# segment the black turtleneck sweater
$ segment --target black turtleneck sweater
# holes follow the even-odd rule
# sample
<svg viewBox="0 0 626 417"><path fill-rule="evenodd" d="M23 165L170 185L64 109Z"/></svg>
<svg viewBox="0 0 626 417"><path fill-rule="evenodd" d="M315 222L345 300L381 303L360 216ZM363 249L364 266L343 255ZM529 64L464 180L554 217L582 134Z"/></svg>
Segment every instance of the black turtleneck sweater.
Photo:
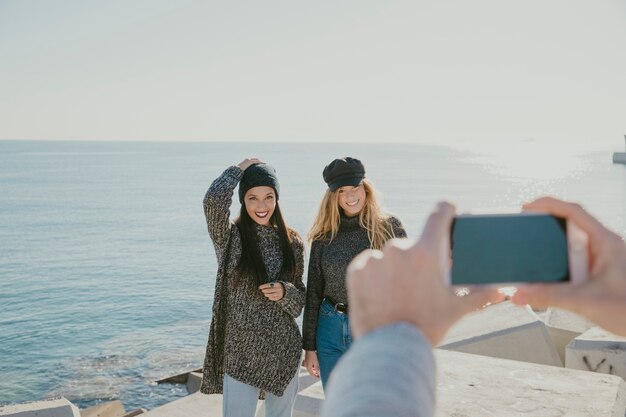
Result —
<svg viewBox="0 0 626 417"><path fill-rule="evenodd" d="M307 283L306 302L303 323L303 349L308 350L316 350L316 336L319 308L324 298L328 297L337 303L348 303L345 281L347 267L351 260L364 250L369 249L371 245L365 228L361 227L359 223L359 216L349 217L342 215L339 230L336 236L332 241L326 240L314 240L311 247ZM389 217L388 221L392 228L394 236L400 238L406 237L406 233L400 221L395 217Z"/></svg>

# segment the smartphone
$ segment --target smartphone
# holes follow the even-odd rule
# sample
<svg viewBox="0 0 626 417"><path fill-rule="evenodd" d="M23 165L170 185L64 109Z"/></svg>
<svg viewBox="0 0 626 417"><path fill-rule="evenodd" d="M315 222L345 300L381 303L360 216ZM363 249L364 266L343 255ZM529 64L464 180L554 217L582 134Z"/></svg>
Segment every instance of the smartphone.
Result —
<svg viewBox="0 0 626 417"><path fill-rule="evenodd" d="M586 281L588 274L588 255L586 234L572 223L564 219L547 214L535 213L519 213L515 214L467 215L455 216L451 230L451 285L458 286L489 284L496 284L500 286L513 285L517 283L580 283Z"/></svg>

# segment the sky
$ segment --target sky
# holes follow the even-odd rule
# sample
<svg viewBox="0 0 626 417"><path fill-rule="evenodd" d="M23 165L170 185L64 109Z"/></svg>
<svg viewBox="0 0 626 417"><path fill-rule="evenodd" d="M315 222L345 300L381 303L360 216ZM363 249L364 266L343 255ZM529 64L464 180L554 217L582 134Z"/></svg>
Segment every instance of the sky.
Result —
<svg viewBox="0 0 626 417"><path fill-rule="evenodd" d="M440 1L350 0L301 2L297 1L87 0L0 0L0 139L188 141L393 142L440 143L472 146L478 142L506 144L524 142L557 145L582 145L623 150L626 125L626 2L619 0L444 0Z"/></svg>

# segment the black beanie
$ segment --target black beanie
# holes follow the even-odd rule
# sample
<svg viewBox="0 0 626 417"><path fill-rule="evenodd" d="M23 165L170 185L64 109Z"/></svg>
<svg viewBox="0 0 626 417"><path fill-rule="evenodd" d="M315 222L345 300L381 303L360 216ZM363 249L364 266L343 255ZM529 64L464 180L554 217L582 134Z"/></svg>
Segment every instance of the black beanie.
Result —
<svg viewBox="0 0 626 417"><path fill-rule="evenodd" d="M323 177L329 188L333 192L343 186L357 186L365 177L365 169L361 161L355 158L347 157L334 160L323 169Z"/></svg>
<svg viewBox="0 0 626 417"><path fill-rule="evenodd" d="M269 165L264 163L260 163L249 166L245 171L242 179L239 184L239 200L242 204L246 192L253 187L262 186L268 186L274 188L276 195L276 200L278 200L279 194L279 185L275 169Z"/></svg>

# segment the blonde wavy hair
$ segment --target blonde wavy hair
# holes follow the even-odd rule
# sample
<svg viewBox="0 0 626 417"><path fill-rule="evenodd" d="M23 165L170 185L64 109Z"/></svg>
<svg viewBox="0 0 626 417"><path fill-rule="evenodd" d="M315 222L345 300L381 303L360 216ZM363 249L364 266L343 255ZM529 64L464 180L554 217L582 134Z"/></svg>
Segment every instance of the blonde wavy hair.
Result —
<svg viewBox="0 0 626 417"><path fill-rule="evenodd" d="M366 229L370 243L370 249L382 249L384 245L387 241L395 236L391 225L388 221L389 215L383 212L377 200L376 191L369 180L363 179L362 184L364 187L366 195L366 200L363 208L359 214L359 222L361 226ZM327 189L320 204L318 211L313 224L308 234L309 243L315 240L332 240L337 236L340 225L339 196L338 192Z"/></svg>

